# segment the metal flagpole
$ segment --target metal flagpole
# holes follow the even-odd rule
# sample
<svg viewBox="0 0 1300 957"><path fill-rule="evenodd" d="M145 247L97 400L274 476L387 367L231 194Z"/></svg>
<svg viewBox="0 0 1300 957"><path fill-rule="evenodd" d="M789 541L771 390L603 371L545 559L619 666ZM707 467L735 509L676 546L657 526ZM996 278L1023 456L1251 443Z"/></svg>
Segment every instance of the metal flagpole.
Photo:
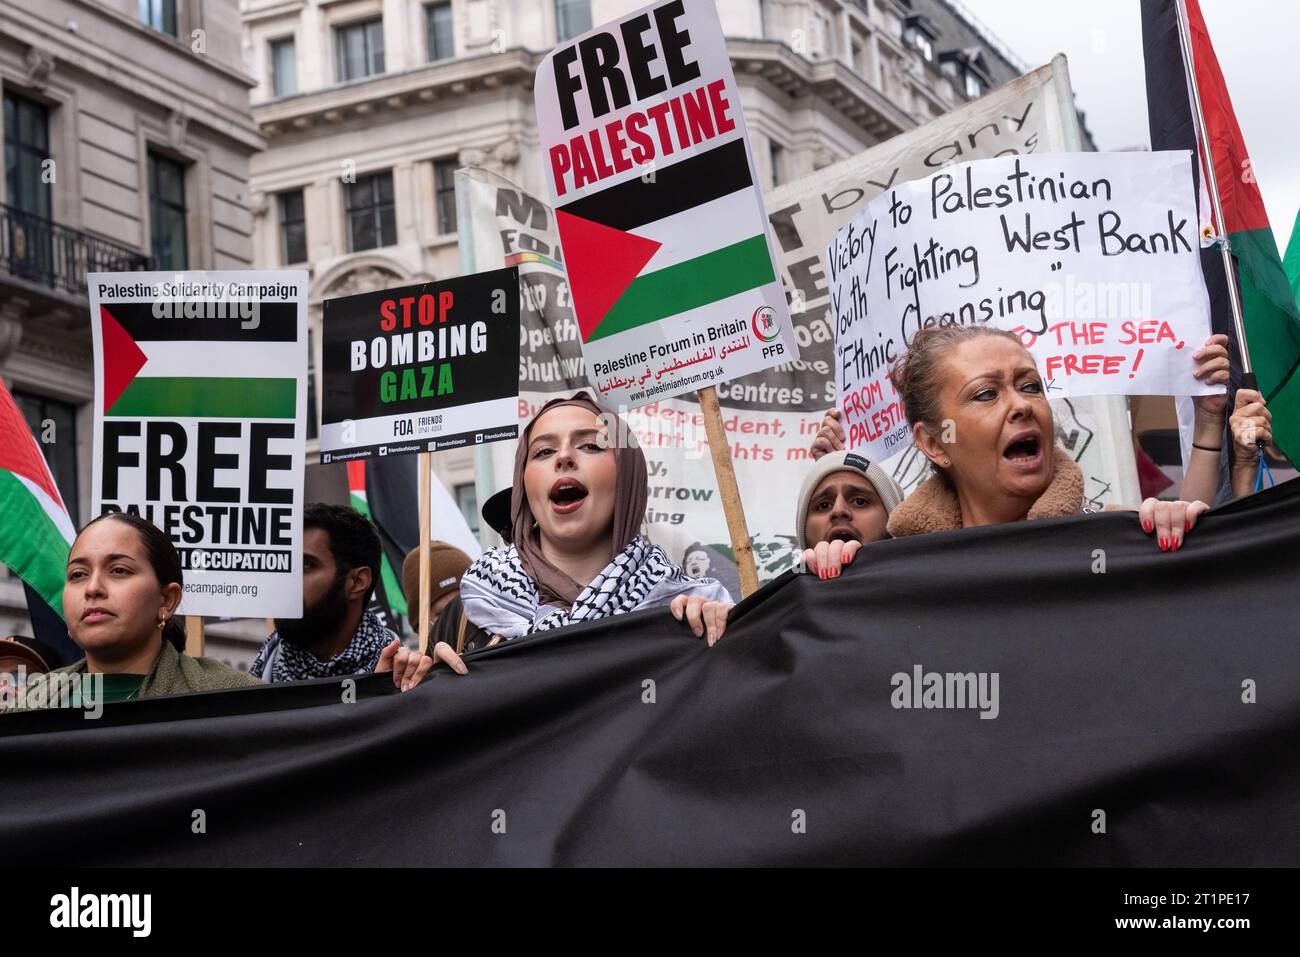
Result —
<svg viewBox="0 0 1300 957"><path fill-rule="evenodd" d="M1189 19L1186 8L1186 0L1176 0L1176 10L1186 78L1191 99L1197 141L1204 157L1205 173L1213 214L1217 222L1220 235L1218 239L1227 276L1231 306L1243 373L1243 387L1254 390L1258 389L1248 350L1238 284L1221 204L1212 150L1205 133L1206 127L1194 64Z"/></svg>

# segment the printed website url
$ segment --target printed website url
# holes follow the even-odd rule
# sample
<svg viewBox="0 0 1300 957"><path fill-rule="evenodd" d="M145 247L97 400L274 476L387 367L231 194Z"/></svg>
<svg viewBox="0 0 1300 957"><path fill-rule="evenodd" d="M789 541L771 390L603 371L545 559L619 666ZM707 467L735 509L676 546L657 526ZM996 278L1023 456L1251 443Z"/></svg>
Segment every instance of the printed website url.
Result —
<svg viewBox="0 0 1300 957"><path fill-rule="evenodd" d="M669 389L677 388L683 385L689 385L703 380L708 381L723 375L723 369L719 368L711 370L706 370L693 376L675 379L669 382L660 383L636 393L631 393L629 397L630 401L636 401L653 396Z"/></svg>
<svg viewBox="0 0 1300 957"><path fill-rule="evenodd" d="M1249 918L1191 918L1169 917L1164 918L1147 917L1143 918L1114 918L1116 928L1167 929L1199 930L1207 933L1211 928L1238 929L1247 929L1251 927Z"/></svg>
<svg viewBox="0 0 1300 957"><path fill-rule="evenodd" d="M254 584L235 585L227 583L189 582L183 584L183 590L187 593L231 596L229 595L244 595L256 597L258 593L258 586Z"/></svg>

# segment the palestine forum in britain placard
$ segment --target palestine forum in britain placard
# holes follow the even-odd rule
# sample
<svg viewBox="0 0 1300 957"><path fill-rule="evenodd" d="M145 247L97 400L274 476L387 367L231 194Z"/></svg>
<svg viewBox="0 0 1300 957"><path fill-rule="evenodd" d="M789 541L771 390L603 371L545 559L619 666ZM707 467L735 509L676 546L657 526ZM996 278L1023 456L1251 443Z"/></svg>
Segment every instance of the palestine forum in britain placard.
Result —
<svg viewBox="0 0 1300 957"><path fill-rule="evenodd" d="M688 392L797 359L798 350L774 256L775 246L756 177L740 103L721 26L712 0L672 0L643 8L557 47L538 68L535 94L542 151L590 381L610 404L621 409Z"/></svg>

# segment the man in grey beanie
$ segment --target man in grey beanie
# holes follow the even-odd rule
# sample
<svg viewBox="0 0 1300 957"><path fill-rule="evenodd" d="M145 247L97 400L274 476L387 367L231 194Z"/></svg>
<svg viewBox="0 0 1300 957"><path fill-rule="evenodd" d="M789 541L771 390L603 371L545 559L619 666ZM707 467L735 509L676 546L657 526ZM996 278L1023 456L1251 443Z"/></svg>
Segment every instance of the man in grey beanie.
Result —
<svg viewBox="0 0 1300 957"><path fill-rule="evenodd" d="M800 489L795 520L798 545L803 552L802 560L806 569L824 579L839 576L843 565L850 564L861 546L888 537L886 527L889 515L905 497L901 487L877 464L854 452L838 451L823 455L808 472Z"/></svg>

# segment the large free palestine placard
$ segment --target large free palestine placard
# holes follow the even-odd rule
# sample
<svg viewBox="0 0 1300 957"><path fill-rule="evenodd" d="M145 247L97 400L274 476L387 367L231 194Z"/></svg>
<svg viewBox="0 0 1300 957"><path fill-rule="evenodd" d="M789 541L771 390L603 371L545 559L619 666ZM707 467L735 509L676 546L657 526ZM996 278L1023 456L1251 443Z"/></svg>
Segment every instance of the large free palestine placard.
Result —
<svg viewBox="0 0 1300 957"><path fill-rule="evenodd" d="M740 102L718 16L712 0L673 0L643 8L556 48L538 68L535 94L542 151L590 381L612 405L624 408L691 391L797 359L798 351L781 282L774 266L774 244L755 173Z"/></svg>
<svg viewBox="0 0 1300 957"><path fill-rule="evenodd" d="M1211 333L1208 299L1200 267L1198 219L1189 152L1080 153L1001 157L960 164L881 193L836 234L825 253L836 339L836 377L849 446L877 459L892 455L911 442L911 433L888 373L920 328L935 325L988 323L1017 333L1035 358L1049 397L1122 394L1199 395L1224 391L1195 380L1193 354Z"/></svg>
<svg viewBox="0 0 1300 957"><path fill-rule="evenodd" d="M95 366L93 507L96 514L117 510L139 514L171 536L186 571L181 614L233 617L297 617L302 613L301 557L307 380L306 272L302 271L99 273L88 275Z"/></svg>
<svg viewBox="0 0 1300 957"><path fill-rule="evenodd" d="M323 309L323 406L321 436L322 462L432 451L517 437L516 409L519 378L519 269L512 267L457 278L327 300Z"/></svg>

